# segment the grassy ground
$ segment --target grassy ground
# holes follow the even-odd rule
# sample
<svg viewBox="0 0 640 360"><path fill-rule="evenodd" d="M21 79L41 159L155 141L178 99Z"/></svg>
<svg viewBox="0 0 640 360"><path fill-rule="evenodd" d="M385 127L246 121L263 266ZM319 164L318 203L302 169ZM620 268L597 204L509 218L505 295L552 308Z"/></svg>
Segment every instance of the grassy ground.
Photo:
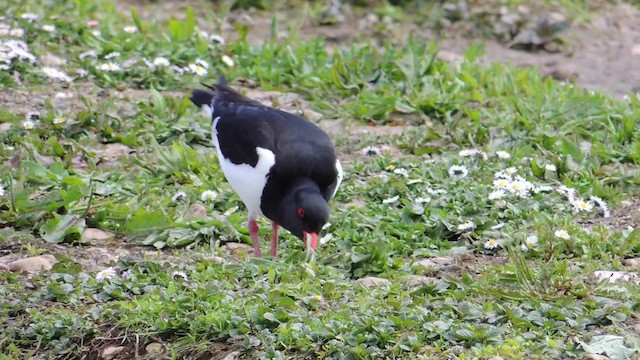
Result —
<svg viewBox="0 0 640 360"><path fill-rule="evenodd" d="M0 164L0 262L49 253L57 258L51 270L35 274L0 271L0 359L47 358L100 358L107 348L117 358L223 358L231 353L248 358L387 358L486 359L496 356L512 359L580 358L587 353L605 353L613 359L630 359L640 348L638 317L640 289L633 281L598 282L596 270L631 270L622 261L640 255L638 184L640 177L640 99L634 96L623 101L541 77L535 70L478 63L482 48L470 47L460 64L437 60L437 46L408 36L402 46L357 43L339 50L328 47L321 37L302 42L296 34L251 45L240 22L236 23L237 40L209 36L221 30L225 12L191 10L175 14L180 20L150 21L136 11L122 13L107 1L11 1L1 7L7 15L0 23L1 59ZM304 262L303 245L289 234L282 234L280 259L254 259L228 244L249 244L244 206L222 177L210 139L209 121L188 102L189 89L213 82L219 73L225 73L233 85L268 103L307 115L332 132L346 173L315 261ZM266 241L268 222L261 222ZM402 11L388 6L378 11Z"/></svg>

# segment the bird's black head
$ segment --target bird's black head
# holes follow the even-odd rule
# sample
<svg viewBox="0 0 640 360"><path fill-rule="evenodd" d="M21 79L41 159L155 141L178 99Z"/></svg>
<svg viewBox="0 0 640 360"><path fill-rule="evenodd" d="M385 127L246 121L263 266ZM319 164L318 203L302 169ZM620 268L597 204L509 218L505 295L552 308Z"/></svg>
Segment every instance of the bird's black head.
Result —
<svg viewBox="0 0 640 360"><path fill-rule="evenodd" d="M315 251L317 244L317 237L323 226L327 223L329 216L329 206L316 185L314 186L303 186L292 189L283 199L283 206L281 206L279 224L290 232L306 242L308 235L311 239L310 248Z"/></svg>

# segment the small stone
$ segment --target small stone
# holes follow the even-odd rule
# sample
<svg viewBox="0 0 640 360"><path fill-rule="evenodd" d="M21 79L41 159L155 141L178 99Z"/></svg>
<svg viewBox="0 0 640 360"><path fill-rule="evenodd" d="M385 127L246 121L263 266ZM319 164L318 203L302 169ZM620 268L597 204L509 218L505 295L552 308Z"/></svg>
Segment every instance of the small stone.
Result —
<svg viewBox="0 0 640 360"><path fill-rule="evenodd" d="M14 272L36 272L42 270L50 270L57 261L53 255L42 255L39 256L22 259L17 260L7 264L9 269Z"/></svg>
<svg viewBox="0 0 640 360"><path fill-rule="evenodd" d="M586 354L583 359L584 360L610 360L610 358L606 356L598 354Z"/></svg>
<svg viewBox="0 0 640 360"><path fill-rule="evenodd" d="M622 260L622 264L626 266L633 267L640 267L640 258L628 258L630 259L626 259Z"/></svg>
<svg viewBox="0 0 640 360"><path fill-rule="evenodd" d="M203 218L207 216L207 210L205 206L201 204L197 203L196 203L192 205L191 205L184 215L184 219L188 220L189 219L199 218Z"/></svg>
<svg viewBox="0 0 640 360"><path fill-rule="evenodd" d="M107 360L113 359L116 355L123 351L126 348L123 346L111 346L113 347L108 347L103 350L102 355L102 359Z"/></svg>
<svg viewBox="0 0 640 360"><path fill-rule="evenodd" d="M6 264L0 263L0 272L6 272L10 271L10 269Z"/></svg>
<svg viewBox="0 0 640 360"><path fill-rule="evenodd" d="M215 255L213 256L207 256L202 259L209 261L211 261L212 262L221 264L225 262L225 259L219 256L215 256Z"/></svg>
<svg viewBox="0 0 640 360"><path fill-rule="evenodd" d="M640 277L636 273L617 271L595 271L594 275L597 281L603 281L608 280L609 283L615 283L621 281L630 281L640 285Z"/></svg>
<svg viewBox="0 0 640 360"><path fill-rule="evenodd" d="M253 254L253 246L243 243L232 242L228 242L220 246L220 249L225 253L234 256L239 257L243 257L249 254Z"/></svg>
<svg viewBox="0 0 640 360"><path fill-rule="evenodd" d="M241 351L233 351L223 358L223 360L235 360L239 358L241 353L239 352Z"/></svg>
<svg viewBox="0 0 640 360"><path fill-rule="evenodd" d="M44 155L39 154L37 151L34 151L34 157L38 163L46 167L48 167L55 163L54 159L52 157Z"/></svg>
<svg viewBox="0 0 640 360"><path fill-rule="evenodd" d="M148 354L160 354L163 350L163 345L158 343L157 343L153 342L155 343L151 343L146 346L145 349Z"/></svg>
<svg viewBox="0 0 640 360"><path fill-rule="evenodd" d="M559 64L555 66L548 71L546 75L551 77L556 80L563 81L574 80L578 78L578 72L574 64L565 63L563 64Z"/></svg>
<svg viewBox="0 0 640 360"><path fill-rule="evenodd" d="M117 143L112 143L106 145L104 149L96 151L102 157L106 160L104 161L113 162L119 159L119 158L128 156L133 150L129 147L123 144Z"/></svg>
<svg viewBox="0 0 640 360"><path fill-rule="evenodd" d="M434 284L439 282L443 280L432 277L417 275L406 275L401 278L401 280L412 285L419 285Z"/></svg>
<svg viewBox="0 0 640 360"><path fill-rule="evenodd" d="M93 228L87 228L83 231L82 235L82 239L88 241L95 240L102 241L110 239L116 236L112 233L104 231L99 229Z"/></svg>
<svg viewBox="0 0 640 360"><path fill-rule="evenodd" d="M50 53L47 53L41 57L40 60L45 66L52 67L58 67L64 64L65 60L57 56Z"/></svg>
<svg viewBox="0 0 640 360"><path fill-rule="evenodd" d="M422 267L429 268L434 268L438 269L447 266L453 265L454 263L453 259L444 257L436 257L432 258L428 258L422 259L417 260L414 264Z"/></svg>
<svg viewBox="0 0 640 360"><path fill-rule="evenodd" d="M0 133L6 132L7 131L12 127L12 123L1 123L0 126Z"/></svg>
<svg viewBox="0 0 640 360"><path fill-rule="evenodd" d="M355 283L370 287L388 285L392 284L389 280L382 278L370 276L368 277L361 278L356 280Z"/></svg>
<svg viewBox="0 0 640 360"><path fill-rule="evenodd" d="M437 59L447 62L455 63L456 64L461 63L464 61L464 57L462 55L452 52L444 50L440 50L436 55Z"/></svg>

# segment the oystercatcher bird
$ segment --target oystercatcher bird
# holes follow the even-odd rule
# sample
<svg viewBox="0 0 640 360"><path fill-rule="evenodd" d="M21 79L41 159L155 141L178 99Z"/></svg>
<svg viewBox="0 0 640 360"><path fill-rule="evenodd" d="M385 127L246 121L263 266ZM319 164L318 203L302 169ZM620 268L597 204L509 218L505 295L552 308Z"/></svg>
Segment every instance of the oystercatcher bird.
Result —
<svg viewBox="0 0 640 360"><path fill-rule="evenodd" d="M224 77L220 76L218 83L212 87L202 84L213 91L193 90L190 100L204 111L212 120L212 135L221 168L227 180L246 206L248 211L250 236L253 242L255 256L261 257L258 235L259 228L256 220L260 215L272 220L271 256L277 257L278 227L281 226L304 241L307 249L316 250L318 234L329 217L329 202L334 196L342 180L343 172L329 136L316 125L302 117L264 105L243 95L230 87Z"/></svg>

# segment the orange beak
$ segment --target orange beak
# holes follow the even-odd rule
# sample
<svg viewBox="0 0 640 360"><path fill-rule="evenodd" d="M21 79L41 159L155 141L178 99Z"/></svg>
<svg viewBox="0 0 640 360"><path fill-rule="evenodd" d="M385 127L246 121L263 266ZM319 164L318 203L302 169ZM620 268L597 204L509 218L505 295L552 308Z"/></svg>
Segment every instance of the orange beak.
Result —
<svg viewBox="0 0 640 360"><path fill-rule="evenodd" d="M313 233L303 232L303 237L306 249L309 246L315 253L317 245L317 240L318 236L317 233ZM310 236L311 240L309 242L309 238Z"/></svg>

